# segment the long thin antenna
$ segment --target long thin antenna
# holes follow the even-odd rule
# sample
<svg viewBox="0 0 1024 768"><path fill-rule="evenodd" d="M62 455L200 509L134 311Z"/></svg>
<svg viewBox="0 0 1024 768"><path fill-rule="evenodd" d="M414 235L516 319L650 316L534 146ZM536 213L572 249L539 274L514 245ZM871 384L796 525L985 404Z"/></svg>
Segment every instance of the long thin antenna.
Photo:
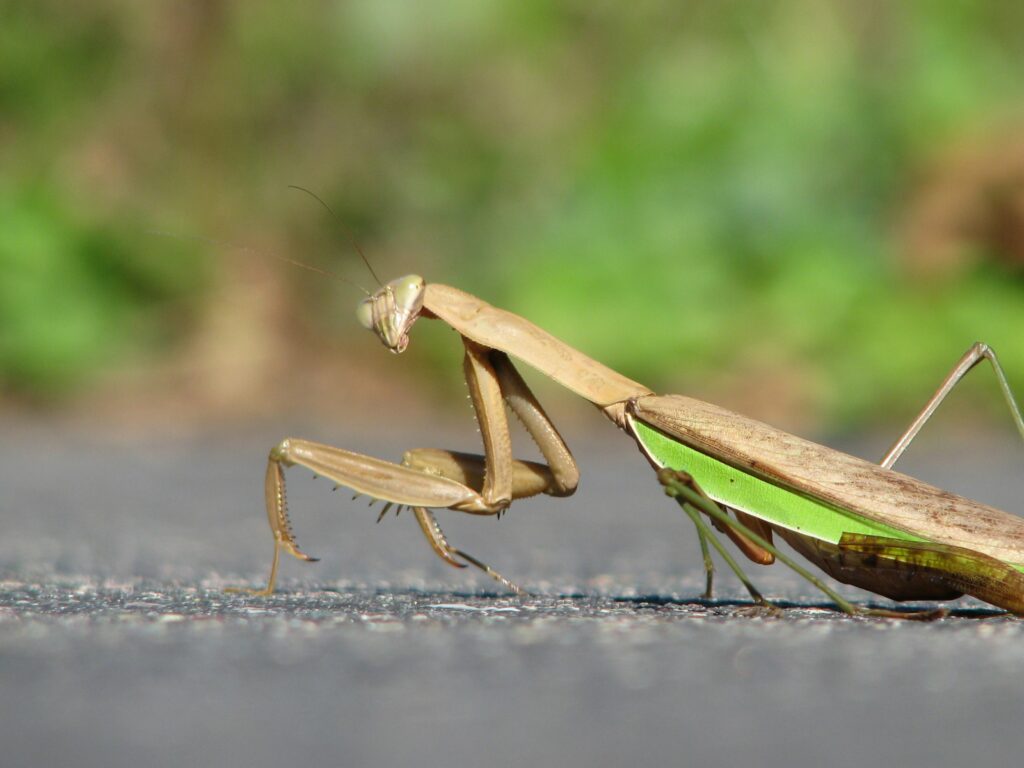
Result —
<svg viewBox="0 0 1024 768"><path fill-rule="evenodd" d="M246 246L242 246L199 235L193 235L153 230L146 230L147 234L182 240L191 240L218 247L227 248L262 258L272 258L296 267L330 278L335 279L355 287L364 293L367 297L371 296L370 292L360 285L342 276L327 270L272 252L262 251Z"/></svg>
<svg viewBox="0 0 1024 768"><path fill-rule="evenodd" d="M361 258L372 276L380 286L384 285L373 269L369 261L363 252L355 238L343 221L320 196L308 189L297 185L287 185L292 189L303 192L312 197L322 205L336 221L344 234Z"/></svg>

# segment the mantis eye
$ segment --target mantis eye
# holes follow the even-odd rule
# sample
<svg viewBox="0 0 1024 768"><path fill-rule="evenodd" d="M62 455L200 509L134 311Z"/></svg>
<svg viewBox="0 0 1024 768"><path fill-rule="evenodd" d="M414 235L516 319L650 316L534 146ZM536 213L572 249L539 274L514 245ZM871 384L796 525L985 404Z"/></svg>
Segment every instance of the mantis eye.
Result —
<svg viewBox="0 0 1024 768"><path fill-rule="evenodd" d="M359 323L368 330L373 330L373 309L372 300L368 298L363 300L357 305L356 312L356 316Z"/></svg>
<svg viewBox="0 0 1024 768"><path fill-rule="evenodd" d="M395 281L391 284L395 300L396 307L404 308L411 308L422 303L421 296L424 288L425 282L423 278L417 275L410 275Z"/></svg>

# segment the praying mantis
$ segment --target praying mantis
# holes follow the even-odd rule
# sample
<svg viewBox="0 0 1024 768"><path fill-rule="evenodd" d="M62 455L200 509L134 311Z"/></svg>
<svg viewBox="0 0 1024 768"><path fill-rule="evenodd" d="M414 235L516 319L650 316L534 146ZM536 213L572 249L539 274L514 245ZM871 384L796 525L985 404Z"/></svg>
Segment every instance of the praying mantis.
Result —
<svg viewBox="0 0 1024 768"><path fill-rule="evenodd" d="M419 318L440 320L458 333L464 345L464 373L482 437L483 455L432 449L413 449L397 464L308 440L287 437L270 451L265 480L266 509L275 544L265 596L274 592L281 551L312 562L296 543L287 507L284 469L296 465L386 504L382 516L392 507L411 509L434 552L453 567L476 566L513 591L523 591L498 572L449 543L431 510L445 508L475 515L502 515L515 500L541 494L564 498L575 491L581 474L570 450L510 359L516 358L593 404L615 425L634 440L666 490L696 525L706 572L706 598L711 596L713 567L708 543L715 547L758 604L773 610L704 520L705 515L751 561L766 565L780 559L824 591L842 611L852 614L934 618L944 611L899 612L853 605L775 546L775 535L834 579L895 600L945 601L967 594L1017 615L1024 614L1024 518L948 492L893 470L893 466L957 382L981 361L990 361L1019 432L1024 439L1024 420L994 351L978 342L963 355L916 418L877 465L825 447L703 401L679 395L661 395L594 360L529 321L460 290L409 275L388 283L358 304L357 317L394 354L406 350L411 328ZM543 463L513 458L506 405L520 420L544 457Z"/></svg>

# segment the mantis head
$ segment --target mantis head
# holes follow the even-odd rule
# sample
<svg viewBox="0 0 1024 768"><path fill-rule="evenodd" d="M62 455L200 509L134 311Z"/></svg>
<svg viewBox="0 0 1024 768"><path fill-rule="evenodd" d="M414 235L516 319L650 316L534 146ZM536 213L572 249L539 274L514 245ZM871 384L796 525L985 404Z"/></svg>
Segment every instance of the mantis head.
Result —
<svg viewBox="0 0 1024 768"><path fill-rule="evenodd" d="M403 352L407 348L409 330L418 317L422 308L425 289L425 280L417 275L408 275L387 283L372 295L361 301L356 310L357 317L361 325L375 333L389 350L397 354Z"/></svg>

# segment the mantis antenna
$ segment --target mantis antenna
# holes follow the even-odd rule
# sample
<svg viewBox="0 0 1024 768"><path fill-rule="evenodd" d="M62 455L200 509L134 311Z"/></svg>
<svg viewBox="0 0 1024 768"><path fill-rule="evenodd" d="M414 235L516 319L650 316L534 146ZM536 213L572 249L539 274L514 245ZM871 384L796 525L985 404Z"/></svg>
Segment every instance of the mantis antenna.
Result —
<svg viewBox="0 0 1024 768"><path fill-rule="evenodd" d="M262 258L272 258L288 264L356 287L367 297L371 296L370 292L362 286L342 276L325 269L311 265L295 259L275 253L261 250L199 235L193 235L154 230L147 230L147 234L183 240L190 240L220 247L227 248Z"/></svg>
<svg viewBox="0 0 1024 768"><path fill-rule="evenodd" d="M302 192L310 196L318 202L338 223L345 236L361 258L373 278L375 279L379 286L384 287L383 283L373 269L372 266L349 229L342 220L319 195L308 189L297 185L287 185L292 189Z"/></svg>

